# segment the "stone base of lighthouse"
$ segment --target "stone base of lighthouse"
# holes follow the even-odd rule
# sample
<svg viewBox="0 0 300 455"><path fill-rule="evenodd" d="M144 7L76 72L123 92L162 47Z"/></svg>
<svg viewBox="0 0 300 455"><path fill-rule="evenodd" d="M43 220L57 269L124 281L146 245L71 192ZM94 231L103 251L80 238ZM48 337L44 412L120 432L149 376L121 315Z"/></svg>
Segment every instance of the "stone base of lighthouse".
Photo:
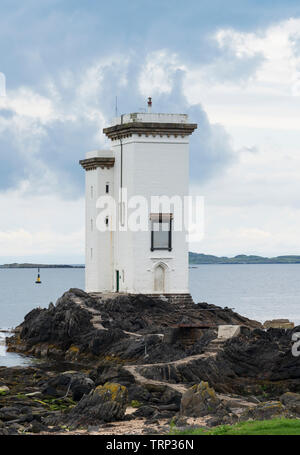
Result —
<svg viewBox="0 0 300 455"><path fill-rule="evenodd" d="M189 304L193 304L194 302L191 294L187 293L181 293L183 294L175 293L167 293L161 294L155 293L157 294L141 294L156 300L161 300L168 301L168 303ZM115 292L111 293L100 293L92 292L88 294L95 298L104 301L108 299L114 299L120 296L125 296L123 295L132 296L136 296L140 294L124 293L120 293Z"/></svg>

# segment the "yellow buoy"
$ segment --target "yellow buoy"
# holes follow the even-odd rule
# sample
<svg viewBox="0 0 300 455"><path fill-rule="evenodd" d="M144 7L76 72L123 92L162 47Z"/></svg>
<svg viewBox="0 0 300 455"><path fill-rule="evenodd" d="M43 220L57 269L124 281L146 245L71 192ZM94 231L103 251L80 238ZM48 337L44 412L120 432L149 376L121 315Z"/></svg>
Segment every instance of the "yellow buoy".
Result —
<svg viewBox="0 0 300 455"><path fill-rule="evenodd" d="M38 274L37 278L35 282L37 284L41 284L42 282L41 281L40 274L40 270L38 267Z"/></svg>

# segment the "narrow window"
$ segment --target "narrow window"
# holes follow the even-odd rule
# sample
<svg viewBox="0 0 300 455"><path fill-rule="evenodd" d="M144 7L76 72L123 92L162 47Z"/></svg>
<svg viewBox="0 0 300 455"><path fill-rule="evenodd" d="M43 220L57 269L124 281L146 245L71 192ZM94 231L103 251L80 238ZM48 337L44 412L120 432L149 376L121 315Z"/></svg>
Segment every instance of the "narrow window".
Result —
<svg viewBox="0 0 300 455"><path fill-rule="evenodd" d="M93 198L93 187L92 185L90 189L91 191L91 198Z"/></svg>
<svg viewBox="0 0 300 455"><path fill-rule="evenodd" d="M106 193L109 193L109 185L107 182L106 187Z"/></svg>
<svg viewBox="0 0 300 455"><path fill-rule="evenodd" d="M109 223L109 219L107 216L105 220L106 225L107 227Z"/></svg>
<svg viewBox="0 0 300 455"><path fill-rule="evenodd" d="M125 275L124 268L122 271L122 280L124 284Z"/></svg>
<svg viewBox="0 0 300 455"><path fill-rule="evenodd" d="M121 226L124 226L125 222L124 219L125 221L125 212L126 208L125 206L125 202L119 202L119 217Z"/></svg>
<svg viewBox="0 0 300 455"><path fill-rule="evenodd" d="M90 256L92 260L93 258L93 248L91 248L90 251Z"/></svg>
<svg viewBox="0 0 300 455"><path fill-rule="evenodd" d="M93 219L91 219L91 231L93 231Z"/></svg>
<svg viewBox="0 0 300 455"><path fill-rule="evenodd" d="M150 218L151 220L151 251L158 250L165 250L172 251L172 214L164 214L160 213L158 214L151 214Z"/></svg>

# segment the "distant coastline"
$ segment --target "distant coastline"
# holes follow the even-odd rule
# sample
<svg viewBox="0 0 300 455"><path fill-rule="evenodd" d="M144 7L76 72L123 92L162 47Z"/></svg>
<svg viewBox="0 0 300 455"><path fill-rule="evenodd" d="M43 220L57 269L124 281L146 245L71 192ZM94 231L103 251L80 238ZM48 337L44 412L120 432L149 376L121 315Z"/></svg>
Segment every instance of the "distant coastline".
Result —
<svg viewBox="0 0 300 455"><path fill-rule="evenodd" d="M23 263L14 263L10 264L6 264L0 265L0 269L8 269L23 268L21 269L28 268L85 268L85 265L81 264L82 265L76 265L56 264L43 264Z"/></svg>
<svg viewBox="0 0 300 455"><path fill-rule="evenodd" d="M300 256L294 255L279 256L270 258L253 255L238 255L232 258L226 257L216 257L218 256L189 252L189 263L194 265L205 264L295 264L300 263Z"/></svg>
<svg viewBox="0 0 300 455"><path fill-rule="evenodd" d="M214 264L300 264L300 256L296 255L289 255L273 257L272 258L253 255L239 255L232 257L221 256L221 257L199 253L189 252L189 265ZM7 269L48 268L73 268L77 269L85 268L85 264L47 264L25 263L13 263L7 264L0 265L0 269Z"/></svg>

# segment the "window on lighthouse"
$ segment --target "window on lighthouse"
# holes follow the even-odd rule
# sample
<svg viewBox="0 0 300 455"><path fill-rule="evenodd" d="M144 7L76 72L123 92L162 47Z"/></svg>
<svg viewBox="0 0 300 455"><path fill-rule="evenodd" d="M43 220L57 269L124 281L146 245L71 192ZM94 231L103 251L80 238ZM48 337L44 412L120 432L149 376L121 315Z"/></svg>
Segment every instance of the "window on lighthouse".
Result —
<svg viewBox="0 0 300 455"><path fill-rule="evenodd" d="M158 250L167 250L172 251L172 214L166 214L160 213L158 214L151 214L150 218L151 220L151 251Z"/></svg>

